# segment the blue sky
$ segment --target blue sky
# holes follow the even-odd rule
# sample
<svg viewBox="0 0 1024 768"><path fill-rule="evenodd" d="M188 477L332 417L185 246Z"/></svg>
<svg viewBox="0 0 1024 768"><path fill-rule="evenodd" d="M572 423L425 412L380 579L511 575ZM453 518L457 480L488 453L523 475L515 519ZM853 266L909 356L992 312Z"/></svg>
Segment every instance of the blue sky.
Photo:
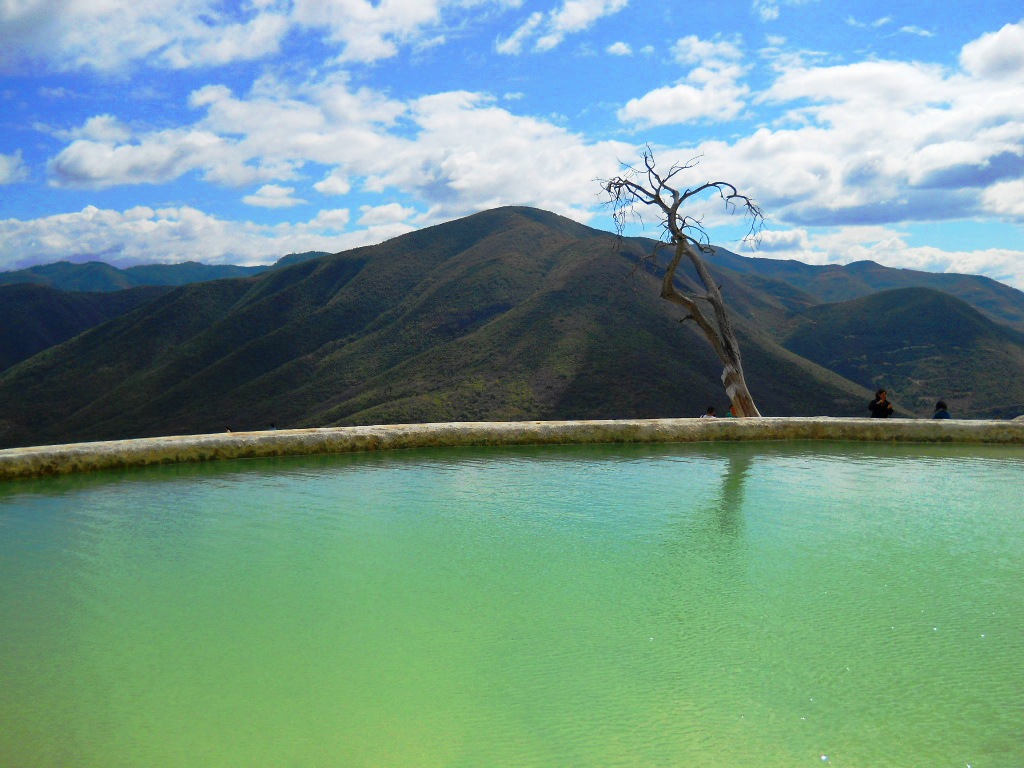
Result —
<svg viewBox="0 0 1024 768"><path fill-rule="evenodd" d="M825 264L870 259L892 266L985 274L1024 289L1024 13L1018 0L980 3L783 0L664 3L620 0L275 0L223 3L200 0L11 0L0 3L0 270L56 261L265 263L292 251L340 251L504 204L526 204L554 211L601 229L613 229L596 180L614 175L648 143L662 164L701 158L691 183L725 179L756 199L769 219L756 254ZM715 242L741 251L742 227L713 206L702 212Z"/></svg>

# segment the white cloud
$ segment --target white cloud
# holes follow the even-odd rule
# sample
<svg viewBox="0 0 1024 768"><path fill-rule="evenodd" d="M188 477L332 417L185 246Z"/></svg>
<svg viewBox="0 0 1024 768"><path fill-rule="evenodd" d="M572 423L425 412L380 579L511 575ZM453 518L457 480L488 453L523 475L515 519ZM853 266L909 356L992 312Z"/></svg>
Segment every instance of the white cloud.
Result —
<svg viewBox="0 0 1024 768"><path fill-rule="evenodd" d="M341 45L340 62L372 62L394 56L402 45L427 46L442 44L446 36L436 34L436 28L441 25L446 17L461 13L480 5L518 6L518 2L507 0L392 0L374 3L367 0L294 0L292 18L299 25L326 30L329 40Z"/></svg>
<svg viewBox="0 0 1024 768"><path fill-rule="evenodd" d="M617 114L622 122L638 124L645 127L688 123L704 120L715 122L722 122L735 118L742 110L744 105L743 98L748 92L747 88L739 86L710 88L683 84L658 88L637 99L630 100Z"/></svg>
<svg viewBox="0 0 1024 768"><path fill-rule="evenodd" d="M920 63L879 60L834 66L810 65L801 57L779 61L780 74L772 85L752 102L752 109L768 103L782 109L775 121L737 139L654 148L665 161L703 156L700 169L688 183L725 178L755 198L770 217L776 230L763 233L764 254L819 263L870 259L894 266L986 274L1024 288L1024 252L996 248L954 251L907 245L905 235L890 227L906 222L1002 219L1024 223L1024 91L1024 76L1016 75L1018 50L1012 43L1022 27L1014 24L963 47L960 71ZM843 236L819 234L824 228L839 228ZM713 213L707 221L713 229L723 224Z"/></svg>
<svg viewBox="0 0 1024 768"><path fill-rule="evenodd" d="M545 15L540 12L534 12L507 38L500 40L496 43L496 52L507 55L516 55L521 53L526 42L532 37L543 21Z"/></svg>
<svg viewBox="0 0 1024 768"><path fill-rule="evenodd" d="M313 185L314 189L322 194L329 195L347 195L351 190L351 183L347 176L343 173L336 170L327 173L324 179Z"/></svg>
<svg viewBox="0 0 1024 768"><path fill-rule="evenodd" d="M862 29L873 28L877 29L892 22L892 18L889 16L878 18L871 22L861 22L852 16L848 16L845 20L845 23L849 26Z"/></svg>
<svg viewBox="0 0 1024 768"><path fill-rule="evenodd" d="M741 62L743 56L738 39L721 39L703 40L692 35L677 41L672 50L676 60L683 65L696 65L680 83L652 90L640 98L632 99L616 114L620 121L645 126L671 125L700 121L719 122L734 119L743 111L749 88L738 82L745 72Z"/></svg>
<svg viewBox="0 0 1024 768"><path fill-rule="evenodd" d="M584 221L589 220L595 196L594 179L612 174L618 167L617 158L632 158L634 147L616 142L587 143L582 137L536 118L515 116L479 94L456 92L420 98L410 105L410 117L419 129L414 141L397 141L389 152L371 159L366 185L371 190L395 189L414 194L428 206L425 221L436 221L506 204L531 204Z"/></svg>
<svg viewBox="0 0 1024 768"><path fill-rule="evenodd" d="M406 106L364 89L352 93L343 75L336 75L312 84L286 85L268 78L257 82L248 98L237 98L225 86L209 86L195 91L189 100L192 107L205 109L207 115L191 127L134 134L107 115L92 118L66 136L77 138L50 161L48 166L54 185L83 188L104 188L117 185L166 182L197 171L208 181L239 187L250 183L294 180L297 168L310 161L332 166L384 151L389 141L385 131ZM341 175L320 190L336 194L342 189Z"/></svg>
<svg viewBox="0 0 1024 768"><path fill-rule="evenodd" d="M398 202L377 206L360 206L361 215L358 223L363 226L387 225L405 223L417 213L416 209L402 206Z"/></svg>
<svg viewBox="0 0 1024 768"><path fill-rule="evenodd" d="M227 24L213 30L198 29L192 36L176 40L161 53L161 57L173 68L181 69L196 66L213 66L260 58L278 52L281 42L289 28L289 21L285 16L272 13L264 13L244 24Z"/></svg>
<svg viewBox="0 0 1024 768"><path fill-rule="evenodd" d="M447 35L440 34L433 37L420 40L414 44L413 49L416 54L423 54L431 49L443 47L448 41Z"/></svg>
<svg viewBox="0 0 1024 768"><path fill-rule="evenodd" d="M23 161L21 152L18 151L10 155L0 154L0 185L10 184L28 179L28 170Z"/></svg>
<svg viewBox="0 0 1024 768"><path fill-rule="evenodd" d="M52 184L80 188L159 183L191 173L218 184L262 188L246 200L263 205L292 205L316 195L361 195L378 192L385 201L400 198L405 205L370 206L354 214L363 230L348 232L350 212L343 208L289 229L234 225L185 208L135 219L112 211L95 214L90 226L121 234L107 243L114 253L143 252L143 228L180 237L187 223L217 239L220 227L262 243L315 235L333 225L344 243L369 242L423 225L503 204L530 204L586 221L595 215L596 179L615 174L618 160L634 157L635 148L620 142L592 141L547 119L517 115L513 105L479 93L456 91L403 100L357 85L338 72L295 83L267 74L244 93L216 84L197 89L188 102L195 112L194 124L160 130L100 113L57 135L67 144L48 164ZM808 55L774 57L775 82L754 99L744 81L747 69L740 39L683 37L670 50L684 78L626 103L618 117L629 124L654 125L724 119L758 109L771 120L744 137L659 148L659 158L684 159L703 154L702 174L734 181L761 203L787 234L766 235L765 251L840 259L840 250L870 258L948 265L983 264L1010 272L1014 251L963 252L955 256L905 246L898 232L880 240L828 244L813 232L817 227L850 225L850 237L867 237L865 225L989 216L1020 221L1024 162L1024 86L1017 23L963 46L959 69L909 62L875 60L832 66L816 65ZM0 180L26 173L20 154L0 156ZM552 16L544 14L520 43L529 46L549 30ZM58 232L73 229L69 223L45 218ZM290 244L273 253L310 249ZM407 38L381 33L384 42Z"/></svg>
<svg viewBox="0 0 1024 768"><path fill-rule="evenodd" d="M917 26L909 25L911 26L904 26L900 28L899 32L906 34L909 34L921 37L934 37L935 33Z"/></svg>
<svg viewBox="0 0 1024 768"><path fill-rule="evenodd" d="M420 45L444 39L433 31L449 16L466 14L468 8L488 3L501 7L518 4L504 0L391 0L374 3L369 0L295 0L289 3L263 1L226 5L212 0L12 0L0 4L0 68L12 68L30 62L45 62L56 71L89 68L104 71L118 71L133 63L172 68L216 66L275 55L290 30L307 28L324 35L339 48L338 61L372 62L395 55L401 45Z"/></svg>
<svg viewBox="0 0 1024 768"><path fill-rule="evenodd" d="M618 142L587 142L583 137L541 119L514 115L488 96L466 92L436 94L404 104L364 89L354 92L341 75L306 84L284 83L265 77L244 98L221 86L209 86L193 93L190 104L204 112L193 127L139 134L124 142L75 139L49 163L54 184L99 188L132 183L152 183L194 172L209 181L237 186L258 183L296 190L310 163L325 166L326 174L311 187L320 194L389 193L395 190L416 200L424 214L416 223L433 222L504 204L532 204L584 220L590 217L595 197L594 179L611 175L618 167L618 159L633 157L634 147ZM294 196L257 193L248 202L279 205L306 195L301 192ZM111 126L106 119L86 123L95 135L97 126Z"/></svg>
<svg viewBox="0 0 1024 768"><path fill-rule="evenodd" d="M612 55L619 56L630 56L633 52L631 47L629 44L622 42L616 42L606 48L606 52Z"/></svg>
<svg viewBox="0 0 1024 768"><path fill-rule="evenodd" d="M990 184L1024 175L1024 84L991 83L930 65L900 62L872 61L834 67L796 67L785 71L760 99L790 108L775 130L763 129L731 146L705 146L706 155L729 154L732 175L756 186L763 203L794 224L858 223L959 218L981 215L987 206L981 192ZM885 104L883 119L877 105Z"/></svg>
<svg viewBox="0 0 1024 768"><path fill-rule="evenodd" d="M264 185L253 194L243 197L243 202L249 205L260 207L273 208L293 207L308 202L302 199L293 197L294 187L284 187L277 185L270 184Z"/></svg>
<svg viewBox="0 0 1024 768"><path fill-rule="evenodd" d="M547 32L537 40L537 50L549 50L560 44L567 35L578 33L587 29L599 19L616 13L626 7L628 0L564 0L563 6L549 15Z"/></svg>
<svg viewBox="0 0 1024 768"><path fill-rule="evenodd" d="M795 250L802 251L809 248L808 235L807 230L803 229L779 230L765 229L760 234L757 241L757 250L761 253L757 255L767 255L779 251L788 253Z"/></svg>
<svg viewBox="0 0 1024 768"><path fill-rule="evenodd" d="M1024 225L1024 179L1017 179L1012 181L1008 181L995 184L984 191L982 198L986 208L999 215L1013 218Z"/></svg>
<svg viewBox="0 0 1024 768"><path fill-rule="evenodd" d="M772 0L754 0L752 6L754 11L763 22L765 22L777 20L780 14L778 4Z"/></svg>
<svg viewBox="0 0 1024 768"><path fill-rule="evenodd" d="M101 141L86 139L75 140L47 164L53 185L77 188L104 188L117 185L146 183L155 184L173 180L190 171L205 167L210 169L206 174L208 178L218 177L213 170L232 155L230 142L206 131L182 129L155 132L144 136L139 143L120 143L110 140ZM260 177L255 169L244 170L236 167L236 180L243 183Z"/></svg>
<svg viewBox="0 0 1024 768"><path fill-rule="evenodd" d="M65 131L54 131L55 135L65 140L71 140L80 139L89 141L114 143L128 141L131 137L131 130L120 122L117 117L109 114L104 114L88 118L81 127Z"/></svg>
<svg viewBox="0 0 1024 768"><path fill-rule="evenodd" d="M219 4L205 0L112 0L103 3L90 0L24 0L0 4L0 65L10 67L25 61L46 61L55 69L91 68L106 71L117 70L129 63L138 61L170 67L203 66L257 58L276 51L288 27L287 19L270 11L258 10L242 23L220 11Z"/></svg>
<svg viewBox="0 0 1024 768"><path fill-rule="evenodd" d="M698 64L706 68L721 69L734 64L743 58L739 38L726 39L721 37L716 37L709 40L701 39L694 35L690 35L676 41L672 48L673 55L676 61L683 64Z"/></svg>
<svg viewBox="0 0 1024 768"><path fill-rule="evenodd" d="M123 212L89 206L79 212L55 215L28 221L14 219L0 220L0 269L12 269L25 264L69 259L101 258L110 263L175 263L200 259L207 263L257 264L271 262L285 253L321 250L334 252L365 243L364 232L341 236L330 233L330 219L315 218L311 222L270 227L246 222L227 221L190 207L157 209L138 207Z"/></svg>
<svg viewBox="0 0 1024 768"><path fill-rule="evenodd" d="M444 2L440 0L399 0L375 5L365 0L296 0L294 4L294 19L301 24L328 29L331 40L342 45L341 61L371 62L396 55L399 43L411 41L422 28L438 22Z"/></svg>
<svg viewBox="0 0 1024 768"><path fill-rule="evenodd" d="M887 266L932 272L970 274L985 274L1010 285L1024 289L1024 252L1007 249L981 249L970 251L949 251L930 246L911 246L906 243L906 235L896 228L872 227L845 227L823 232L813 232L803 229L764 232L758 249L753 255L783 259L793 259L810 264L846 264L857 261L868 260Z"/></svg>
<svg viewBox="0 0 1024 768"><path fill-rule="evenodd" d="M593 142L544 120L514 115L488 96L465 92L435 94L404 103L366 89L353 89L345 76L337 74L305 83L289 83L265 76L243 97L218 84L194 91L189 103L202 113L192 127L130 135L131 129L107 114L96 116L66 135L73 141L49 163L54 183L78 187L157 182L192 172L222 184L260 184L293 192L250 196L261 204L291 204L305 196L292 194L308 163L328 169L312 188L322 194L378 193L410 195L422 208L417 224L430 223L502 204L532 204L586 221L593 215L594 179L609 176L635 149L616 142ZM780 221L798 227L974 216L988 210L1003 216L1016 215L1014 206L984 194L991 185L1019 179L1024 131L1024 87L985 81L935 66L899 62L869 61L839 66L789 65L759 99L784 109L777 124L731 142L715 141L678 149L678 157L705 156L707 172L742 184ZM672 55L690 70L683 82L654 91L626 105L619 115L622 120L651 124L722 118L742 112L750 92L739 81L745 68L738 38L704 40L691 35L676 42ZM964 60L990 61L993 48L965 48ZM878 103L886 103L884 129L880 131Z"/></svg>
<svg viewBox="0 0 1024 768"><path fill-rule="evenodd" d="M563 0L562 5L546 14L539 12L532 13L509 37L499 41L496 46L497 52L512 55L519 54L530 39L535 37L534 50L541 52L555 48L569 35L585 31L600 19L614 14L625 8L629 0Z"/></svg>
<svg viewBox="0 0 1024 768"><path fill-rule="evenodd" d="M889 108L893 106L904 107L914 104L935 103L943 101L943 72L942 67L908 62L868 61L848 65L830 66L794 66L787 69L758 100L771 103L786 103L805 98L817 102L848 102L884 104Z"/></svg>
<svg viewBox="0 0 1024 768"><path fill-rule="evenodd" d="M752 9L762 22L776 21L780 16L780 5L793 6L798 6L817 1L818 0L753 0L752 5Z"/></svg>
<svg viewBox="0 0 1024 768"><path fill-rule="evenodd" d="M321 210L314 219L309 222L309 228L314 230L333 231L344 231L348 226L350 219L350 211L347 209L333 209L329 210Z"/></svg>
<svg viewBox="0 0 1024 768"><path fill-rule="evenodd" d="M1007 24L997 32L986 34L963 47L960 57L961 64L967 72L980 77L989 78L1008 78L1013 77L1019 80L1024 76L1024 20L1015 24Z"/></svg>

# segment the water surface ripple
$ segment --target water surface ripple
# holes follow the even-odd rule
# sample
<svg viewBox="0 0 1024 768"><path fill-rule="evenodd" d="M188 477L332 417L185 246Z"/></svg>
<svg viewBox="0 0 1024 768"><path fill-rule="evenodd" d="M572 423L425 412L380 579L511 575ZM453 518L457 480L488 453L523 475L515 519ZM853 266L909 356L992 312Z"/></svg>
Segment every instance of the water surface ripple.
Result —
<svg viewBox="0 0 1024 768"><path fill-rule="evenodd" d="M0 497L0 764L13 766L378 765L455 766L959 766L1017 768L1024 763L1024 457L1019 448L983 446L740 443L728 444L455 449L249 461L126 471L4 484Z"/></svg>

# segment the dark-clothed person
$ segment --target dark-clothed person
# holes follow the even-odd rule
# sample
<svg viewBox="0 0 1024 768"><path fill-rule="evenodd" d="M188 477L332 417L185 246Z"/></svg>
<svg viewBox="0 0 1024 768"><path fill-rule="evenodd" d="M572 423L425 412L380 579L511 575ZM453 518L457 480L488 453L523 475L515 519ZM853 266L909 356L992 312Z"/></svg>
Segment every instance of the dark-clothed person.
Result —
<svg viewBox="0 0 1024 768"><path fill-rule="evenodd" d="M893 412L893 408L891 404L887 399L887 392L883 389L879 389L876 393L874 400L869 403L868 408L871 413L871 418L887 418L891 416Z"/></svg>

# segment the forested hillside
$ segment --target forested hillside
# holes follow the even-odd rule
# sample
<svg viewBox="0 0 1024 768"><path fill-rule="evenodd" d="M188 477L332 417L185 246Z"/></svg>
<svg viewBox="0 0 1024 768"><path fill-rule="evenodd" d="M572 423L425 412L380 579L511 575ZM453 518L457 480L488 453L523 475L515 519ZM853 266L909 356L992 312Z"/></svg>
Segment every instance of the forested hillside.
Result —
<svg viewBox="0 0 1024 768"><path fill-rule="evenodd" d="M0 444L5 446L154 435L290 427L433 421L697 416L711 403L724 411L728 405L718 377L722 369L704 340L673 306L659 299L658 272L633 269L649 242L617 238L556 215L530 208L500 208L396 238L379 245L310 259L250 277L189 284L172 289L0 373ZM827 304L814 280L786 281L785 270L750 269L743 258L723 252L709 261L732 309L752 392L765 415L865 416L867 400L878 385L887 387L901 415L928 416L933 398L946 397L957 416L1016 416L1023 398L994 369L1016 375L1024 355L1021 334L949 294L934 290L871 292L865 299ZM1003 314L1024 313L1024 296L990 280L963 277L979 304L1003 303Z"/></svg>

